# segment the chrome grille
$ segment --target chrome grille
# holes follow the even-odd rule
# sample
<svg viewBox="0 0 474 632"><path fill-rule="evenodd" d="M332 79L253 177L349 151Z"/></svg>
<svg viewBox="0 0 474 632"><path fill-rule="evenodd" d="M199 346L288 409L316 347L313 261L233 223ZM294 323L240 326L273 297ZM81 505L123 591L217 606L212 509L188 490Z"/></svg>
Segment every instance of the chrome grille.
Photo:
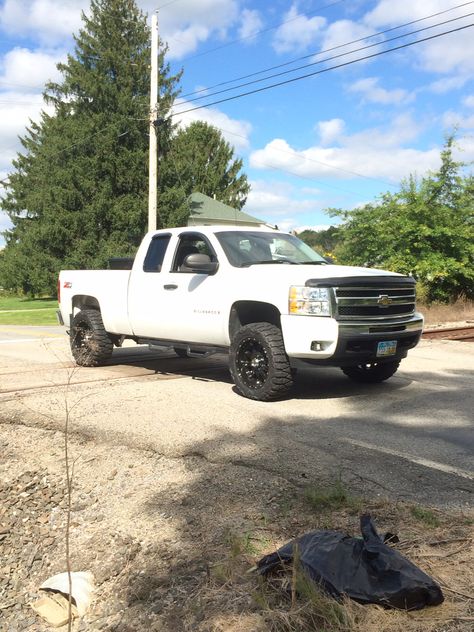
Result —
<svg viewBox="0 0 474 632"><path fill-rule="evenodd" d="M351 287L347 285L334 288L336 305L336 319L341 320L354 320L375 321L388 318L396 319L408 316L412 316L415 312L415 285L401 282L399 286L392 284L388 285L375 281L366 280L364 285L358 283L357 286Z"/></svg>

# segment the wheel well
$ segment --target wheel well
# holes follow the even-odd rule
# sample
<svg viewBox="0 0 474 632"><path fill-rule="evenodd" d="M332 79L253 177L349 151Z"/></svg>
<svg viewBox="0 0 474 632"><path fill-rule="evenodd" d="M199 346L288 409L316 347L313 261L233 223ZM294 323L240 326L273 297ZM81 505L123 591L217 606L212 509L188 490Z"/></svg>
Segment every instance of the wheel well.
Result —
<svg viewBox="0 0 474 632"><path fill-rule="evenodd" d="M280 312L274 305L267 303L255 301L237 301L231 308L229 324L229 334L231 340L240 327L254 322L267 322L281 328Z"/></svg>
<svg viewBox="0 0 474 632"><path fill-rule="evenodd" d="M73 316L79 311L83 309L95 309L100 311L100 306L98 300L94 297L86 295L75 295L72 300L72 310Z"/></svg>

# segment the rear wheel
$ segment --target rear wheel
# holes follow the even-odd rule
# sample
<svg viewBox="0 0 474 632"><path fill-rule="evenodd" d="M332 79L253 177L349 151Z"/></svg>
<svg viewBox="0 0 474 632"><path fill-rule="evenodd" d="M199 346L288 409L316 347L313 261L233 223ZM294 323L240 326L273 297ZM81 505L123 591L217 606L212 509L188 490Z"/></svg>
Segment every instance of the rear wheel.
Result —
<svg viewBox="0 0 474 632"><path fill-rule="evenodd" d="M378 383L386 380L395 374L400 364L400 360L383 363L374 362L345 367L341 367L344 374L354 381L362 383Z"/></svg>
<svg viewBox="0 0 474 632"><path fill-rule="evenodd" d="M113 343L104 327L100 312L96 310L86 309L77 313L73 318L70 336L70 343L72 354L77 364L81 366L98 366L104 363L111 357L113 349Z"/></svg>
<svg viewBox="0 0 474 632"><path fill-rule="evenodd" d="M289 392L293 384L293 380L289 361L285 351L281 332L276 326L269 323L254 323L242 327L235 336L232 342L230 350L230 372L239 393L248 398L261 401L269 401L281 398Z"/></svg>

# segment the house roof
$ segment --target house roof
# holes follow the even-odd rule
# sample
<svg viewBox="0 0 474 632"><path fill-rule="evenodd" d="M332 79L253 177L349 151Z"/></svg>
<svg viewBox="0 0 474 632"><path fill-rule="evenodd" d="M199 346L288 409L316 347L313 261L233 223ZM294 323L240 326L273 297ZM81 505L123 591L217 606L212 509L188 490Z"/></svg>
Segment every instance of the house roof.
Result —
<svg viewBox="0 0 474 632"><path fill-rule="evenodd" d="M238 225L254 225L259 226L266 225L265 222L221 202L213 199L202 193L196 192L190 195L188 199L190 210L190 215L188 223L204 225L208 223L215 224L224 223Z"/></svg>

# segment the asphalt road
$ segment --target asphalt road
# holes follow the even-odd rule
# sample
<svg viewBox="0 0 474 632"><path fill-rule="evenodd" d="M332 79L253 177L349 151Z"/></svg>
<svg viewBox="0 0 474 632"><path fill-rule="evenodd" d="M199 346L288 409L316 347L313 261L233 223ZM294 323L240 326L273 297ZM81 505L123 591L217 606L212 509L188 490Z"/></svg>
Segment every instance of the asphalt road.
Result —
<svg viewBox="0 0 474 632"><path fill-rule="evenodd" d="M333 368L299 372L294 394L287 401L267 403L253 402L235 394L224 356L213 356L206 359L180 359L170 352L158 352L135 346L117 350L108 366L99 368L75 368L71 361L63 328L0 327L0 420L29 425L63 426L67 402L73 431L114 444L150 449L168 456L199 455L210 461L247 465L250 478L253 469L271 472L305 485L333 482L340 476L350 487L367 495L387 496L395 500L412 500L433 505L472 507L474 484L473 448L474 372L474 345L467 342L423 341L408 357L395 377L380 385L357 385Z"/></svg>

